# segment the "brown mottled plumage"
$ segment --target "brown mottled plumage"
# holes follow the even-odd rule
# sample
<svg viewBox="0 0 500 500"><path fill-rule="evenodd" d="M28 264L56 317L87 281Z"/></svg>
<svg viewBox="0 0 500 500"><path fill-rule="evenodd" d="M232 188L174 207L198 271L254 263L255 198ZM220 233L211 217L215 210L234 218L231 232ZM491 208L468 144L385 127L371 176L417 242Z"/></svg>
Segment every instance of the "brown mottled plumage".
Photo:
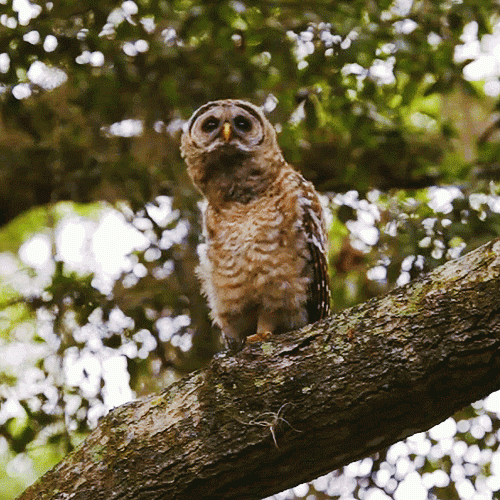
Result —
<svg viewBox="0 0 500 500"><path fill-rule="evenodd" d="M237 347L246 340L265 338L268 334L281 332L297 328L325 317L329 312L329 289L327 264L325 251L326 241L321 205L313 186L284 161L273 127L259 108L242 100L222 100L207 103L196 111L187 124L182 137L181 152L187 164L190 177L206 199L204 214L204 232L206 243L201 251L199 272L214 320L221 328L230 347Z"/></svg>

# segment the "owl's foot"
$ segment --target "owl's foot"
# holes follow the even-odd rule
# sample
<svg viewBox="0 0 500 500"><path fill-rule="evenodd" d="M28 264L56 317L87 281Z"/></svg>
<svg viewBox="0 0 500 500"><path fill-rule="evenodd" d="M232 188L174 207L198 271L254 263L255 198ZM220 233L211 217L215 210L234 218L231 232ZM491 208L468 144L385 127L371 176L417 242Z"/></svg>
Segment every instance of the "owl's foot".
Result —
<svg viewBox="0 0 500 500"><path fill-rule="evenodd" d="M256 333L256 334L246 337L246 342L249 343L260 342L265 341L271 337L272 333L271 331L266 331L264 332Z"/></svg>

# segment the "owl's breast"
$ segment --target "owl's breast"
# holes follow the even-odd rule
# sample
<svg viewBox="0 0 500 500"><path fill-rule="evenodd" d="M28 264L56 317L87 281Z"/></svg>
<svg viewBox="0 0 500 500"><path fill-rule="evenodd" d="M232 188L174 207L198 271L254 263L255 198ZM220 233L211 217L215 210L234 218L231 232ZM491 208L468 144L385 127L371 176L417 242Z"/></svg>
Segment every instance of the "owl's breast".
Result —
<svg viewBox="0 0 500 500"><path fill-rule="evenodd" d="M232 307L231 303L241 305L247 303L268 304L271 308L282 302L290 305L304 302L309 279L304 272L309 255L305 237L297 221L301 216L298 198L289 195L287 201L280 197L267 197L246 205L235 205L226 211L211 212L209 207L205 218L207 241L206 266L214 292L221 307Z"/></svg>

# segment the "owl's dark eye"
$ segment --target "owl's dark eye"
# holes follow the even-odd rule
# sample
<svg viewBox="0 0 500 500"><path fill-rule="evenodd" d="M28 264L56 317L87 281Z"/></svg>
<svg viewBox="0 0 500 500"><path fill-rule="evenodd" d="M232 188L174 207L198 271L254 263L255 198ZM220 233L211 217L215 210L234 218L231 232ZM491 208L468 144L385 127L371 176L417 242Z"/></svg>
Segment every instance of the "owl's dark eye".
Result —
<svg viewBox="0 0 500 500"><path fill-rule="evenodd" d="M248 132L252 129L252 124L249 119L248 120L245 116L239 115L235 117L234 122L235 127L239 130L243 132Z"/></svg>
<svg viewBox="0 0 500 500"><path fill-rule="evenodd" d="M213 131L216 130L219 125L220 121L217 118L213 117L209 117L202 123L201 127L202 131L208 133Z"/></svg>

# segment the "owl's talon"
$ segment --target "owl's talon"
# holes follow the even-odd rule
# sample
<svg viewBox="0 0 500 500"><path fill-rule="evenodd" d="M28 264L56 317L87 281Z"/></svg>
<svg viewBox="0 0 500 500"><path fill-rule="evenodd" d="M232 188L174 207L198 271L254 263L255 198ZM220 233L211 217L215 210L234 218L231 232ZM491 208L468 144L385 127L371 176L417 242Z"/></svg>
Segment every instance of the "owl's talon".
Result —
<svg viewBox="0 0 500 500"><path fill-rule="evenodd" d="M257 333L253 335L246 337L246 343L262 342L267 340L271 337L272 333L273 332L267 331L265 332Z"/></svg>

